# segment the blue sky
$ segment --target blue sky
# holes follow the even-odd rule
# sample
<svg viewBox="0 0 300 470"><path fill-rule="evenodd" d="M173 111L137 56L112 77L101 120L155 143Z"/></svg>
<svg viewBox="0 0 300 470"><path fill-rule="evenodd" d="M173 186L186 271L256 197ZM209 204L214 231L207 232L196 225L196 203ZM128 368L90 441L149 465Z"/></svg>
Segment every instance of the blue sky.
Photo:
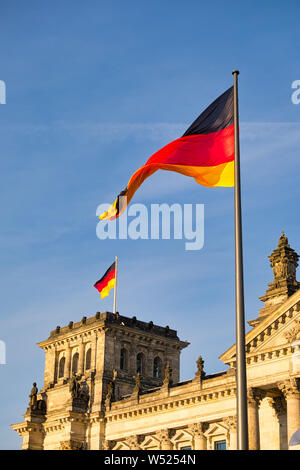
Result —
<svg viewBox="0 0 300 470"><path fill-rule="evenodd" d="M299 41L299 2L254 1L250 2L189 0L115 1L20 2L12 0L1 4L0 27L1 58L0 77L7 85L7 105L0 105L1 250L0 254L1 288L0 338L7 344L7 365L0 365L1 384L0 439L2 449L20 447L20 439L8 426L20 421L27 405L29 391L34 380L42 387L44 356L35 343L46 338L52 328L112 308L112 295L101 302L93 284L111 263L115 255L119 255L119 313L176 328L181 338L192 343L182 354L182 381L194 375L196 358L202 353L207 373L226 369L217 357L234 342L234 274L233 189L206 189L185 176L160 172L148 179L135 195L134 203L205 203L205 246L200 252L185 251L183 241L152 240L99 240L96 236L96 209L99 203L112 202L134 171L156 150L181 134L209 103L232 84L231 69L240 68L240 108L246 312L247 320L255 318L262 305L258 298L273 279L266 257L276 245L282 229L286 231L292 247L300 252L299 184L300 106L291 103L291 82L300 78Z"/></svg>

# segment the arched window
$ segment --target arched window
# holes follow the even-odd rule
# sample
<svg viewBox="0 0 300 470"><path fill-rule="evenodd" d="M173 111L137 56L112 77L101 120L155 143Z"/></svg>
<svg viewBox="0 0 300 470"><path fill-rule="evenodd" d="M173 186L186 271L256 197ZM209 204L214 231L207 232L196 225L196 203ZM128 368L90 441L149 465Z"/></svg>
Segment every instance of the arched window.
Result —
<svg viewBox="0 0 300 470"><path fill-rule="evenodd" d="M127 369L127 350L124 348L122 348L120 354L120 369L123 370Z"/></svg>
<svg viewBox="0 0 300 470"><path fill-rule="evenodd" d="M64 377L65 363L65 357L61 357L60 361L59 362L59 369L58 378L62 378Z"/></svg>
<svg viewBox="0 0 300 470"><path fill-rule="evenodd" d="M161 377L161 368L162 370L161 364L162 364L161 360L158 356L154 358L153 367L153 376L154 378L158 378Z"/></svg>
<svg viewBox="0 0 300 470"><path fill-rule="evenodd" d="M78 371L79 354L77 351L73 356L72 363L72 373L77 373Z"/></svg>
<svg viewBox="0 0 300 470"><path fill-rule="evenodd" d="M90 370L91 368L91 348L89 348L86 353L85 368L85 370Z"/></svg>
<svg viewBox="0 0 300 470"><path fill-rule="evenodd" d="M144 370L144 360L143 355L142 353L138 353L136 359L136 372L140 372L138 373L143 374Z"/></svg>

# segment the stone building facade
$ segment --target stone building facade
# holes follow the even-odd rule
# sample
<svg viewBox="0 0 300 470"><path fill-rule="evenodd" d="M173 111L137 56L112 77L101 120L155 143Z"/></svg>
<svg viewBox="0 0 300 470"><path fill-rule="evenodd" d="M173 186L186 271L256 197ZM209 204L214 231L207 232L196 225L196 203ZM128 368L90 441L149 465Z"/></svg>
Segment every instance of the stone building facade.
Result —
<svg viewBox="0 0 300 470"><path fill-rule="evenodd" d="M107 312L98 314L56 329L39 345L45 352L44 387L38 392L35 384L30 395L30 402L22 422L11 426L23 437L22 449L69 450L88 449L136 450L225 449L236 449L236 415L235 344L219 357L228 367L226 371L210 375L205 375L202 357L197 360L195 376L190 380L180 383L180 351L190 343L180 341L175 330ZM250 449L287 449L290 438L300 427L300 286L296 280L297 254L289 245L286 235L282 234L277 247L270 256L274 279L261 299L265 303L257 318L249 322L252 328L246 335L249 437Z"/></svg>

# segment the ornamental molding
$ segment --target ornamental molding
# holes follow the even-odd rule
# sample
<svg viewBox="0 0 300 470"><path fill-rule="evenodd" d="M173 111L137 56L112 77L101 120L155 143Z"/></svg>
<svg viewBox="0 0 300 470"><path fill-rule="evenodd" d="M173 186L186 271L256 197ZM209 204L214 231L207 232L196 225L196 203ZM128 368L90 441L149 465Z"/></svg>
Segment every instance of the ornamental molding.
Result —
<svg viewBox="0 0 300 470"><path fill-rule="evenodd" d="M39 433L43 435L44 433L44 429L42 424L38 423L34 423L26 421L26 422L10 426L21 436L23 436L25 434L32 432Z"/></svg>
<svg viewBox="0 0 300 470"><path fill-rule="evenodd" d="M66 332L65 335L67 336L62 336L61 338L49 339L45 341L37 344L39 347L47 352L53 350L60 348L59 351L65 349L73 347L85 339L84 343L89 342L93 338L95 342L96 340L105 330L104 326L99 328L94 328L87 331L72 333Z"/></svg>
<svg viewBox="0 0 300 470"><path fill-rule="evenodd" d="M282 304L272 313L267 316L251 330L246 334L246 348L247 356L259 348L281 329L286 324L296 317L299 317L300 305L300 289L296 292ZM236 348L235 344L219 357L226 364L231 363L235 361Z"/></svg>
<svg viewBox="0 0 300 470"><path fill-rule="evenodd" d="M107 422L111 422L117 420L139 417L145 415L155 414L158 412L170 412L171 410L175 410L179 408L185 408L189 406L193 406L227 398L236 396L236 386L235 385L231 388L221 389L204 392L203 389L200 394L186 398L180 398L172 397L172 401L166 397L166 402L155 405L147 403L142 404L143 395L140 395L140 400L138 405L132 411L132 401L129 397L129 402L127 406L126 401L112 403L111 410L105 414ZM157 400L161 400L161 390L157 392Z"/></svg>
<svg viewBox="0 0 300 470"><path fill-rule="evenodd" d="M146 435L144 440L143 441L140 445L140 448L143 450L147 450L147 448L152 447L157 447L159 450L161 442L159 439L158 439L156 434L152 435Z"/></svg>

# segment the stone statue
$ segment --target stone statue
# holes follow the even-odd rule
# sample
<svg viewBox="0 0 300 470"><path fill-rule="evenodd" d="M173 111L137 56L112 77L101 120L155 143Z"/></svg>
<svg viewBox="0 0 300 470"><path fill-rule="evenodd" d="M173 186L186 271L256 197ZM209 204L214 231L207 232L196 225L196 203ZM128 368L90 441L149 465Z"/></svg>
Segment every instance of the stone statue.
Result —
<svg viewBox="0 0 300 470"><path fill-rule="evenodd" d="M79 380L75 373L73 373L73 375L71 379L70 386L70 391L73 398L78 398L79 396L80 387Z"/></svg>
<svg viewBox="0 0 300 470"><path fill-rule="evenodd" d="M198 377L202 378L206 375L204 371L204 361L202 357L203 356L199 356L199 357L196 362L197 367L197 371L195 375Z"/></svg>
<svg viewBox="0 0 300 470"><path fill-rule="evenodd" d="M38 389L35 382L33 383L33 387L31 390L29 397L30 399L29 404L29 408L32 410L36 410L37 408L37 399Z"/></svg>
<svg viewBox="0 0 300 470"><path fill-rule="evenodd" d="M89 389L88 384L84 381L80 382L80 377L74 373L70 380L69 389L71 394L73 411L78 411L82 412L82 411L86 412L87 411L90 398L89 393Z"/></svg>
<svg viewBox="0 0 300 470"><path fill-rule="evenodd" d="M87 400L89 397L89 389L88 384L84 381L79 384L79 398L83 400Z"/></svg>
<svg viewBox="0 0 300 470"><path fill-rule="evenodd" d="M167 363L165 367L165 375L164 377L163 386L168 386L172 384L172 370L169 363Z"/></svg>
<svg viewBox="0 0 300 470"><path fill-rule="evenodd" d="M136 376L134 376L135 382L135 386L133 392L134 393L139 393L141 388L141 376L140 372L137 372Z"/></svg>
<svg viewBox="0 0 300 470"><path fill-rule="evenodd" d="M107 391L105 401L105 406L108 411L110 408L111 402L113 401L114 397L114 393L115 385L114 381L110 381L107 386Z"/></svg>

